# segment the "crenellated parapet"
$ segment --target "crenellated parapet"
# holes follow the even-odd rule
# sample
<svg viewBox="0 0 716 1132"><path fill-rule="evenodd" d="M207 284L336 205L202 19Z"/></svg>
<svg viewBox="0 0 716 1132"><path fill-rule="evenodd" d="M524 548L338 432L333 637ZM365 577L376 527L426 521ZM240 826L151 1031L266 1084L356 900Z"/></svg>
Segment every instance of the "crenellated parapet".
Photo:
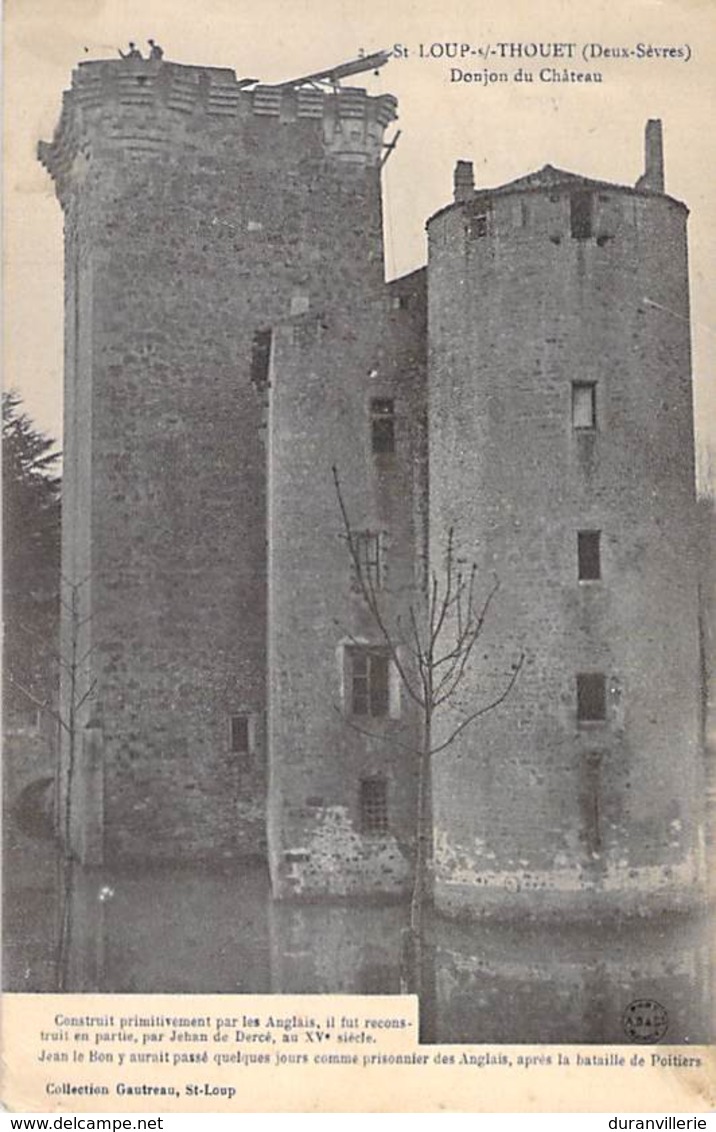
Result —
<svg viewBox="0 0 716 1132"><path fill-rule="evenodd" d="M363 167L379 165L385 128L397 117L397 100L391 95L370 96L363 88L337 88L330 94L312 87L254 85L238 78L232 69L191 66L155 60L119 60L83 62L73 73L71 89L64 93L62 115L51 143L39 142L38 157L56 182L59 198L63 199L96 145L120 150L125 158L139 160L167 156L187 142L195 149L197 134L206 130L213 139L218 133L240 145L245 132L258 122L280 124L313 122L327 158ZM285 132L280 141L285 146Z"/></svg>

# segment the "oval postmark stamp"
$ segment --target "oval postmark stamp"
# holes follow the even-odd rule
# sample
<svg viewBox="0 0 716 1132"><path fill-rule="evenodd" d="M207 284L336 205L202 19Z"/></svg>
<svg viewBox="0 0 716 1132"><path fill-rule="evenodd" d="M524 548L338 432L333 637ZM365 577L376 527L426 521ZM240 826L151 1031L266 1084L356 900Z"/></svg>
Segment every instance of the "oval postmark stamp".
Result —
<svg viewBox="0 0 716 1132"><path fill-rule="evenodd" d="M625 1034L631 1041L645 1043L658 1042L664 1037L668 1028L668 1012L662 1005L653 999L641 998L631 1002L624 1012L622 1019Z"/></svg>

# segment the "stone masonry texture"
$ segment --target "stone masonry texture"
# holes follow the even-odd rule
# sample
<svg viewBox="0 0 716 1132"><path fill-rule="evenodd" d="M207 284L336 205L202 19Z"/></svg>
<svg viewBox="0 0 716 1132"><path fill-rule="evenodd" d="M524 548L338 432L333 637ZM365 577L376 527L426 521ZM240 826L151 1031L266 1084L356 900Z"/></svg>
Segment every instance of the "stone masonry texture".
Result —
<svg viewBox="0 0 716 1132"><path fill-rule="evenodd" d="M513 911L581 909L587 914L613 901L641 910L694 900L702 870L698 647L685 207L668 197L589 182L548 168L536 176L445 210L430 221L430 535L435 561L444 530L453 524L463 553L501 583L486 625L481 661L468 674L462 699L479 704L495 698L520 652L525 665L509 699L466 731L435 767L435 898L444 909L482 912L507 903ZM604 676L606 706L602 721L578 720L577 677L580 672ZM600 579L578 579L578 531L600 531ZM574 382L594 384L594 428L577 428L571 418ZM592 235L572 236L570 211L576 193L590 202ZM452 704L443 725L454 723L460 706Z"/></svg>
<svg viewBox="0 0 716 1132"><path fill-rule="evenodd" d="M209 859L267 855L276 898L396 896L409 892L415 848L420 718L391 661L387 710L367 721L352 709L354 652L384 650L385 640L356 588L335 482L337 476L353 533L379 539L381 608L398 648L430 568L440 576L450 527L462 560L477 563L480 592L499 586L459 695L435 719L439 741L477 706L498 698L515 664L523 663L512 693L433 760L433 882L437 907L456 916L658 910L691 904L703 879L702 790L692 418L685 206L642 181L636 189L587 180L551 167L495 190L475 190L463 162L458 200L430 218L428 267L388 284L384 282L380 169L384 130L396 115L395 99L358 88L244 87L229 70L143 60L83 62L74 73L54 139L38 151L54 181L65 219L65 465L63 495L64 654L77 658L73 680L63 679L64 710L77 710L77 735L60 752L60 789L70 801L72 846L82 859ZM577 719L577 676L603 681L603 719ZM578 579L579 531L599 532L599 578ZM377 452L371 438L376 403L390 407L393 450ZM385 813L373 827L360 806L366 781L382 794ZM590 427L574 427L573 398L583 396L593 405Z"/></svg>

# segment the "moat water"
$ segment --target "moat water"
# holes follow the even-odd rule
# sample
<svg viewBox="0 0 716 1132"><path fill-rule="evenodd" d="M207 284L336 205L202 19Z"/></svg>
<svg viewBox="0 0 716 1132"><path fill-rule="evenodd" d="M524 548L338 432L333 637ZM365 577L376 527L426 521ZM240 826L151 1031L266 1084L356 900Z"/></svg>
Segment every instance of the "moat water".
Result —
<svg viewBox="0 0 716 1132"><path fill-rule="evenodd" d="M214 870L178 867L74 870L67 989L86 993L400 994L401 938L408 914L405 906L350 903L278 904L271 900L265 866L254 863ZM536 927L517 923L460 925L433 915L427 929L429 961L421 1009L423 1037L435 1042L497 1042L624 1043L623 1013L632 1001L647 998L659 1002L669 1015L667 1042L700 1043L712 1040L711 1003L712 942L706 921L682 918L604 925ZM47 846L27 845L22 868L15 870L5 857L4 986L11 991L49 992L57 989L55 962L59 902L56 865Z"/></svg>

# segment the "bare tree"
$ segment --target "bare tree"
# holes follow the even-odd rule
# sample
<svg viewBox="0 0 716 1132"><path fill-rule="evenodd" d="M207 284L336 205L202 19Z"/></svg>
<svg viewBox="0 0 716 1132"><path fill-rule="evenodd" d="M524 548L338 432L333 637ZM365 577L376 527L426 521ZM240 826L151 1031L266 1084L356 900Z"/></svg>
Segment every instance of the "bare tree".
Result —
<svg viewBox="0 0 716 1132"><path fill-rule="evenodd" d="M416 844L406 954L404 958L406 990L419 995L422 988L424 921L432 827L430 796L432 759L451 746L465 729L506 700L517 680L525 658L522 652L507 673L502 690L493 699L462 711L463 718L436 742L434 738L434 722L439 712L448 705L458 709L457 697L493 601L499 589L499 579L495 577L485 597L478 597L478 571L475 562L466 567L457 554L454 528L448 529L445 546L443 579L435 569L426 572L425 583L403 613L389 618L384 600L362 558L358 534L348 514L336 465L332 469L343 529L357 589L365 601L377 631L410 700L416 705L421 723L419 746L411 747L391 735L385 737L387 742L400 743L416 755L417 767ZM380 737L348 720L350 727L372 738Z"/></svg>
<svg viewBox="0 0 716 1132"><path fill-rule="evenodd" d="M60 899L59 924L55 961L57 990L66 991L67 971L72 930L71 918L74 856L72 827L74 782L84 719L83 709L89 704L95 692L96 680L87 681L83 679L86 664L95 646L83 648L84 631L92 616L81 615L81 592L89 582L89 576L76 583L62 575L60 603L64 611L65 634L63 642L57 650L44 641L44 650L58 671L63 692L57 697L50 692L43 697L21 682L11 670L7 674L8 681L31 702L56 722L61 747L67 754L59 763L56 820L56 829L61 845L59 892ZM20 626L29 635L32 631L28 627Z"/></svg>

